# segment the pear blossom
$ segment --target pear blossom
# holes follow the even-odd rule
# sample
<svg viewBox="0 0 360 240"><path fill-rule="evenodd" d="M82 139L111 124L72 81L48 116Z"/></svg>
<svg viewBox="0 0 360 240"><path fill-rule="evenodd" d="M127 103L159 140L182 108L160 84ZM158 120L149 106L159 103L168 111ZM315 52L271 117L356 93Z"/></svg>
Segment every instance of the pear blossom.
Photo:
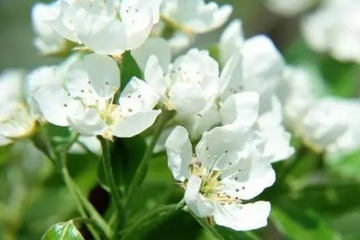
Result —
<svg viewBox="0 0 360 240"><path fill-rule="evenodd" d="M164 40L158 39L151 39L152 44L146 43L140 48L132 52L132 54L143 72L145 81L154 89L161 98L164 105L170 110L176 110L180 116L196 114L207 108L211 107L213 100L216 96L219 89L219 67L217 62L209 56L209 52L205 50L191 49L187 53L176 58L172 64L170 64L170 50L168 45ZM162 49L156 53L150 49Z"/></svg>
<svg viewBox="0 0 360 240"><path fill-rule="evenodd" d="M347 129L346 120L347 116L340 114L333 101L329 98L323 98L310 108L307 113L303 119L300 127L301 129L301 135L305 143L316 151L320 152L325 151L327 147L336 142L340 137Z"/></svg>
<svg viewBox="0 0 360 240"><path fill-rule="evenodd" d="M263 154L264 140L253 131L243 128L235 128L231 126L218 127L204 133L193 154L188 134L185 128L178 126L171 133L165 144L168 157L168 165L175 179L185 190L184 199L189 210L201 218L211 218L219 225L231 228L238 231L245 231L266 226L270 210L270 203L262 201L251 203L244 203L243 200L250 200L258 195L266 188L272 185L275 180L275 174L267 157Z"/></svg>
<svg viewBox="0 0 360 240"><path fill-rule="evenodd" d="M167 0L163 2L161 9L161 17L174 26L182 31L186 34L190 34L195 33L195 34L204 33L208 32L217 28L224 24L228 19L232 11L232 7L229 5L224 5L220 7L214 2L205 3L205 0Z"/></svg>
<svg viewBox="0 0 360 240"><path fill-rule="evenodd" d="M360 2L356 0L330 0L325 2L316 10L303 19L302 24L302 33L307 43L313 50L324 53L329 53L334 58L340 61L349 61L360 62L360 42L358 36L360 32L360 26L359 22L360 14Z"/></svg>
<svg viewBox="0 0 360 240"><path fill-rule="evenodd" d="M327 156L333 158L350 153L360 146L359 136L360 118L359 112L360 108L360 101L353 99L344 99L333 97L326 97L321 99L313 106L309 110L305 116L300 126L302 136L306 144L318 152L325 152Z"/></svg>
<svg viewBox="0 0 360 240"><path fill-rule="evenodd" d="M161 97L165 106L178 112L174 120L189 130L191 138L196 139L205 131L220 125L234 124L249 128L253 127L261 129L268 137L268 152L272 157L273 161L283 160L290 156L294 151L289 144L290 135L282 125L282 114L280 110L270 116L281 115L276 117L265 117L269 120L273 120L273 123L261 124L257 121L260 115L272 111L272 104L267 104L268 101L272 102L274 97L276 84L281 80L283 67L284 66L282 58L269 39L263 36L258 36L244 42L242 49L237 49L220 74L218 64L204 53L192 48L186 55L180 55L170 67L168 61L170 57L169 48L165 41L160 39L150 39L141 47L131 53L144 73L145 80ZM275 128L280 137L273 137ZM194 92L198 87L202 88L202 92ZM265 130L265 126L272 128L272 132ZM276 144L277 148L271 147ZM156 51L150 49L161 49ZM282 156L277 155L281 152Z"/></svg>
<svg viewBox="0 0 360 240"><path fill-rule="evenodd" d="M67 42L66 39L61 36L48 26L45 20L53 15L56 11L56 7L55 3L46 4L42 3L37 3L33 5L31 13L32 19L32 24L35 32L37 36L34 41L34 44L36 47L42 54L47 55L55 54L65 50Z"/></svg>
<svg viewBox="0 0 360 240"><path fill-rule="evenodd" d="M126 50L134 49L143 44L150 34L153 26L159 21L159 8L162 0L116 0L112 1L94 0L90 1L86 0L58 0L53 15L47 17L46 21L50 27L63 37L75 43L81 44L97 53L117 56Z"/></svg>
<svg viewBox="0 0 360 240"><path fill-rule="evenodd" d="M337 158L345 155L351 153L360 148L360 99L344 99L332 97L329 101L332 101L333 108L337 110L339 115L347 116L345 123L347 130L339 137L335 143L327 147L326 151L327 157L332 158Z"/></svg>
<svg viewBox="0 0 360 240"><path fill-rule="evenodd" d="M28 137L37 129L37 115L31 111L31 106L28 105L24 84L25 73L20 70L7 70L0 75L0 88L1 92L0 97L0 145L5 145L13 142L14 140Z"/></svg>
<svg viewBox="0 0 360 240"><path fill-rule="evenodd" d="M160 12L162 21L158 22L161 24L160 31L155 31L157 32L156 36L160 36L163 34L168 34L168 42L172 53L176 54L182 51L188 47L194 42L195 34L204 34L222 26L229 18L233 8L229 5L218 6L218 4L214 2L205 3L205 0L165 0L161 6Z"/></svg>
<svg viewBox="0 0 360 240"><path fill-rule="evenodd" d="M279 15L287 17L291 17L299 14L307 10L313 6L318 1L316 0L266 0L265 3L269 10Z"/></svg>
<svg viewBox="0 0 360 240"><path fill-rule="evenodd" d="M316 104L325 90L323 85L323 81L321 77L316 71L308 66L304 65L305 66L287 66L284 70L283 77L277 87L277 95L280 101L283 106L283 112L285 123L289 129L291 129L295 134L299 134L299 127L301 124L303 118L312 105Z"/></svg>
<svg viewBox="0 0 360 240"><path fill-rule="evenodd" d="M100 135L111 140L113 136L122 137L130 137L140 133L152 125L156 118L159 114L161 110L152 110L158 101L158 97L146 83L134 77L130 81L121 94L119 100L119 104L113 104L114 96L120 86L120 73L115 61L108 56L96 54L90 54L81 59L76 60L69 66L65 75L64 85L60 83L52 85L40 87L35 94L35 98L45 119L51 123L60 126L69 126L74 130L83 135L90 136Z"/></svg>

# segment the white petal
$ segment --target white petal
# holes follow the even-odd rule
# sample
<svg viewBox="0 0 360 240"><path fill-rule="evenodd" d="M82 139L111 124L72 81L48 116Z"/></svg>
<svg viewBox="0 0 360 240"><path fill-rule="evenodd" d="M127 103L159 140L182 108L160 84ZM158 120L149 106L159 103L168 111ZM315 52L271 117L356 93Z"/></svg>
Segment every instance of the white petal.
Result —
<svg viewBox="0 0 360 240"><path fill-rule="evenodd" d="M101 150L101 145L99 141L96 137L90 136L79 136L79 137L76 143L69 149L69 153L76 154L83 154L87 152L87 150L92 151L90 152L94 153L98 155L101 155L102 149Z"/></svg>
<svg viewBox="0 0 360 240"><path fill-rule="evenodd" d="M243 63L243 73L245 86L246 90L253 90L259 92L260 94L275 82L281 79L284 67L284 62L281 55L273 43L268 37L260 35L249 39L245 41L242 49Z"/></svg>
<svg viewBox="0 0 360 240"><path fill-rule="evenodd" d="M42 113L47 121L56 125L61 126L68 126L69 124L67 119L67 115L69 110L68 108L69 104L72 100L68 95L68 93L59 85L57 86L53 86L43 87L38 90L35 96L37 102Z"/></svg>
<svg viewBox="0 0 360 240"><path fill-rule="evenodd" d="M19 100L23 98L23 84L25 75L24 71L20 70L14 70L6 70L0 73L0 86L1 92L0 97L0 101L2 104L7 102L8 101Z"/></svg>
<svg viewBox="0 0 360 240"><path fill-rule="evenodd" d="M235 52L226 63L224 67L221 72L220 79L222 81L221 84L220 92L222 93L220 97L223 102L229 96L233 94L241 92L244 88L243 75L242 63L243 65L242 57L240 53L241 52Z"/></svg>
<svg viewBox="0 0 360 240"><path fill-rule="evenodd" d="M219 43L219 47L220 59L223 65L227 62L234 53L234 52L238 51L239 52L244 40L244 35L242 29L242 22L238 19L236 19L231 22L226 28L223 32L220 38Z"/></svg>
<svg viewBox="0 0 360 240"><path fill-rule="evenodd" d="M227 204L223 205L219 204L216 205L214 213L214 219L216 224L230 228L236 231L247 231L267 226L267 219L270 213L271 207L269 202L259 201L258 202L239 205L233 204Z"/></svg>
<svg viewBox="0 0 360 240"><path fill-rule="evenodd" d="M94 89L98 96L102 98L109 98L113 97L113 96L120 86L120 72L115 61L111 58L107 56L98 54L90 54L81 59L76 60L69 68L66 77L66 85L69 91L72 95L77 96L82 96L90 92Z"/></svg>
<svg viewBox="0 0 360 240"><path fill-rule="evenodd" d="M49 26L50 27L56 32L60 35L69 40L75 42L79 42L78 38L74 31L74 27L73 25L74 19L76 12L77 9L68 2L63 0L59 0L54 6L53 9L52 14L50 14L44 19Z"/></svg>
<svg viewBox="0 0 360 240"><path fill-rule="evenodd" d="M162 68L160 66L157 57L153 55L151 55L146 64L144 75L145 80L155 91L160 97L164 97L165 95L166 90L167 86L166 84L164 72Z"/></svg>
<svg viewBox="0 0 360 240"><path fill-rule="evenodd" d="M275 173L272 168L271 163L269 157L265 155L261 152L264 144L262 140L256 140L254 139L247 148L248 155L241 158L237 163L230 166L223 173L221 177L223 185L222 190L227 194L234 197L238 197L240 199L249 200L261 193L264 189L270 186L274 183L275 179Z"/></svg>
<svg viewBox="0 0 360 240"><path fill-rule="evenodd" d="M151 87L145 82L135 77L133 77L122 92L119 99L119 103L122 108L131 109L132 113L144 111L148 111L152 110L154 106L158 103L159 97Z"/></svg>
<svg viewBox="0 0 360 240"><path fill-rule="evenodd" d="M84 107L80 101L76 101L71 103L68 108L69 109L68 116L68 121L70 126L77 132L83 135L89 136L93 136L100 135L106 130L106 124L99 114L95 109Z"/></svg>
<svg viewBox="0 0 360 240"><path fill-rule="evenodd" d="M228 125L226 126L218 127L214 128L208 132L205 132L196 147L196 153L198 160L203 164L201 165L209 169L223 169L228 166L236 164L238 160L246 142L248 141L249 133L246 129L242 129L232 125Z"/></svg>
<svg viewBox="0 0 360 240"><path fill-rule="evenodd" d="M184 197L186 203L190 210L195 213L198 217L206 217L211 215L214 209L212 203L203 198L199 191L201 186L202 180L201 178L195 175L192 175L188 181Z"/></svg>
<svg viewBox="0 0 360 240"><path fill-rule="evenodd" d="M265 138L266 140L265 148L264 150L264 154L270 157L272 163L283 160L287 159L292 156L295 151L295 150L290 144L290 142L291 136L289 132L287 132L283 126L279 126L268 129L265 129L261 131L261 136Z"/></svg>
<svg viewBox="0 0 360 240"><path fill-rule="evenodd" d="M61 84L61 76L59 72L57 67L42 66L30 72L26 77L28 85L29 93L32 97L34 97L36 93L41 87Z"/></svg>
<svg viewBox="0 0 360 240"><path fill-rule="evenodd" d="M124 25L125 32L126 38L126 49L131 50L140 47L146 40L149 36L154 22L153 17L153 11L151 7L140 3L142 2L134 2L127 0L121 2L120 10L121 20Z"/></svg>
<svg viewBox="0 0 360 240"><path fill-rule="evenodd" d="M138 48L131 51L131 54L137 63L140 69L141 69L143 73L145 70L146 65L149 60L150 56L152 55L156 56L163 71L165 74L168 70L171 58L170 52L170 48L166 40L162 38L149 38L143 45Z"/></svg>
<svg viewBox="0 0 360 240"><path fill-rule="evenodd" d="M112 17L107 16L103 15L97 15L87 11L83 9L79 9L76 14L74 26L76 32L80 39L85 45L93 50L98 53L105 54L120 54L126 50L127 46L127 42L125 26L119 21Z"/></svg>
<svg viewBox="0 0 360 240"><path fill-rule="evenodd" d="M194 40L192 36L187 35L182 32L178 31L177 31L170 37L172 38L168 39L168 44L170 48L172 55L175 55L179 53L185 49L190 46L193 41Z"/></svg>
<svg viewBox="0 0 360 240"><path fill-rule="evenodd" d="M174 108L179 114L183 115L187 115L194 114L198 113L206 107L207 101L204 95L203 91L197 83L183 82L176 82L171 88L169 93L170 101Z"/></svg>
<svg viewBox="0 0 360 240"><path fill-rule="evenodd" d="M182 182L189 178L189 170L188 168L191 162L192 156L192 149L187 130L184 127L178 126L171 132L165 143L168 159L168 165L173 175L174 179Z"/></svg>
<svg viewBox="0 0 360 240"><path fill-rule="evenodd" d="M244 127L249 127L253 125L256 120L258 116L259 108L259 94L255 92L247 91L232 95L225 101L221 107L220 112L221 118L223 124L237 124Z"/></svg>
<svg viewBox="0 0 360 240"><path fill-rule="evenodd" d="M157 117L161 112L160 110L154 110L150 111L145 111L134 114L125 118L125 119L118 123L114 130L114 135L121 138L125 138L132 137L142 132L151 126L152 126L155 121Z"/></svg>

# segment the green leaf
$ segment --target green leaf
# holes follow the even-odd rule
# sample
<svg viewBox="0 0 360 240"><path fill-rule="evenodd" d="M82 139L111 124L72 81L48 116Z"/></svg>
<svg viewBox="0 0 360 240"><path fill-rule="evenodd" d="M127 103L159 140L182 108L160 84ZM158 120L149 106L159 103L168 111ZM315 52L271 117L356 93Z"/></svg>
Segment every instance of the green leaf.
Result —
<svg viewBox="0 0 360 240"><path fill-rule="evenodd" d="M121 72L121 90L123 89L133 76L137 77L141 79L143 75L140 69L132 56L131 56L130 52L126 51L122 56L122 60Z"/></svg>
<svg viewBox="0 0 360 240"><path fill-rule="evenodd" d="M210 45L208 48L209 53L211 57L217 60L219 60L219 49L218 44L212 44L214 45Z"/></svg>
<svg viewBox="0 0 360 240"><path fill-rule="evenodd" d="M303 207L301 201L297 202L286 199L282 199L277 205L272 207L271 218L274 224L281 233L285 235L289 239L293 240L316 239L334 239L334 233L325 220L316 212L312 209Z"/></svg>
<svg viewBox="0 0 360 240"><path fill-rule="evenodd" d="M345 177L354 178L360 178L360 160L359 162L360 156L360 149L356 151L339 158L326 159L326 163L329 168L334 172L340 174Z"/></svg>
<svg viewBox="0 0 360 240"><path fill-rule="evenodd" d="M84 239L71 220L70 222L66 222L58 223L52 226L44 235L42 239L43 240L84 240Z"/></svg>
<svg viewBox="0 0 360 240"><path fill-rule="evenodd" d="M358 66L353 63L347 63L339 62L329 57L322 59L320 66L323 76L323 77L330 89L332 94L337 96L344 97L351 97L356 96L358 87L358 76L357 78L358 70Z"/></svg>
<svg viewBox="0 0 360 240"><path fill-rule="evenodd" d="M345 212L352 211L359 207L360 197L360 184L352 181L353 182L346 184L345 182L344 184L322 185L310 186L302 190L300 195L297 200L303 208L311 208L324 215L332 215L336 216L341 214Z"/></svg>

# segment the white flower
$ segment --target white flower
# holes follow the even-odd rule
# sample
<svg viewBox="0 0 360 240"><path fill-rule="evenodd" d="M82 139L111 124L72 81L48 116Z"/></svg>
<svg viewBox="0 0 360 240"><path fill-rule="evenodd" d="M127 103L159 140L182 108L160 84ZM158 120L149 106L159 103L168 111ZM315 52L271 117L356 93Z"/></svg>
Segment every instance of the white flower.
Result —
<svg viewBox="0 0 360 240"><path fill-rule="evenodd" d="M57 0L57 12L47 19L49 26L53 28L57 33L71 41L82 44L94 51L101 54L118 55L127 50L134 49L140 46L148 37L154 24L158 23L159 17L159 9L161 0L125 0L121 1L117 0L108 1L96 0Z"/></svg>
<svg viewBox="0 0 360 240"><path fill-rule="evenodd" d="M24 72L19 70L9 70L0 74L0 87L1 91L0 98L0 145L5 145L10 143L17 139L25 138L31 135L35 130L37 126L37 116L31 112L31 107L26 103L27 98L24 85Z"/></svg>
<svg viewBox="0 0 360 240"><path fill-rule="evenodd" d="M277 88L277 95L283 106L283 112L285 120L287 127L297 134L303 118L306 114L308 110L312 105L316 103L323 91L323 86L322 80L318 73L312 69L307 66L287 66L284 70L283 77Z"/></svg>
<svg viewBox="0 0 360 240"><path fill-rule="evenodd" d="M47 19L53 15L56 7L54 3L48 4L40 3L36 3L33 7L31 12L32 22L33 27L36 34L37 35L34 41L34 44L39 50L42 54L47 55L54 54L62 51L66 46L66 40L49 27L45 21Z"/></svg>
<svg viewBox="0 0 360 240"><path fill-rule="evenodd" d="M78 59L69 66L67 71L64 86L59 83L55 85L44 86L36 91L35 97L46 120L56 125L63 126L69 126L81 134L91 136L100 135L111 140L113 136L122 137L130 137L140 133L153 124L160 111L152 109L158 101L158 97L146 83L136 78L132 79L121 93L119 100L119 105L113 103L114 96L120 86L120 73L115 61L111 58L107 56L95 54L86 55L83 59Z"/></svg>
<svg viewBox="0 0 360 240"><path fill-rule="evenodd" d="M353 152L354 151L360 148L360 99L350 99L332 98L331 101L333 101L333 108L337 111L339 115L346 116L345 120L345 124L347 129L337 140L334 144L330 145L326 150L327 156L331 158L337 158Z"/></svg>
<svg viewBox="0 0 360 240"><path fill-rule="evenodd" d="M360 33L360 2L356 0L334 0L330 1L327 1L318 9L306 17L302 22L302 32L305 39L311 48L319 52L326 52L339 61L351 61L360 62L360 41L358 37Z"/></svg>
<svg viewBox="0 0 360 240"><path fill-rule="evenodd" d="M269 9L270 10L275 13L284 16L289 17L300 14L301 13L308 9L316 3L316 0L266 0L266 5Z"/></svg>
<svg viewBox="0 0 360 240"><path fill-rule="evenodd" d="M347 129L347 116L342 115L342 111L340 113L338 104L330 98L323 98L310 108L305 116L302 121L300 128L301 133L300 133L303 138L305 143L315 150L319 152L325 151L327 147L336 142L342 135Z"/></svg>
<svg viewBox="0 0 360 240"><path fill-rule="evenodd" d="M326 153L327 157L335 158L350 153L360 147L360 102L356 99L343 99L335 97L325 97L327 98L320 99L308 112L304 118L301 127L301 133L306 144L307 144L315 150Z"/></svg>
<svg viewBox="0 0 360 240"><path fill-rule="evenodd" d="M197 49L192 49L185 54L180 56L170 65L170 52L169 47L165 41L160 39L151 39L151 43L146 43L138 49L132 52L132 54L143 72L145 81L161 96L163 102L168 109L177 111L179 115L189 115L196 114L212 106L213 101L217 94L219 89L219 67L216 61L210 57L208 51L201 51ZM158 52L150 49L160 49Z"/></svg>
<svg viewBox="0 0 360 240"><path fill-rule="evenodd" d="M163 4L161 10L161 16L186 34L190 34L195 33L195 34L208 32L217 28L224 24L228 19L232 11L232 7L229 5L224 5L220 7L214 2L207 3L203 0L166 0Z"/></svg>
<svg viewBox="0 0 360 240"><path fill-rule="evenodd" d="M167 150L169 167L172 172L173 176L181 185L185 190L185 194L184 198L187 205L190 210L200 217L213 217L216 224L243 231L254 229L266 226L268 217L270 212L270 203L261 201L253 203L243 203L242 200L249 200L255 197L265 189L273 184L275 180L275 174L272 168L269 160L263 153L263 140L256 134L249 130L228 126L215 128L208 132L204 133L193 154L187 131L182 127L176 127L167 140L165 145Z"/></svg>
<svg viewBox="0 0 360 240"><path fill-rule="evenodd" d="M270 105L272 96L274 95L275 88L282 77L282 74L285 66L284 61L280 53L276 48L271 40L267 36L259 35L244 41L240 49L233 49L233 55L223 68L221 76L224 82L222 85L223 87L221 99L225 99L232 94L245 90L258 92L261 96L260 101L260 112L262 113L264 109L269 109L268 105ZM236 41L237 37L233 40Z"/></svg>

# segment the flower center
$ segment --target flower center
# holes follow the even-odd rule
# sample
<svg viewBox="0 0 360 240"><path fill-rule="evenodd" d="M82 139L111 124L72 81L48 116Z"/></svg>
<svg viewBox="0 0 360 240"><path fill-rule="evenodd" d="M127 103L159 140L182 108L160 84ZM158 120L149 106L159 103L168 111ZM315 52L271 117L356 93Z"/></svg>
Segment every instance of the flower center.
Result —
<svg viewBox="0 0 360 240"><path fill-rule="evenodd" d="M200 162L193 156L193 161L189 166L190 174L199 176L203 180L199 191L202 195L204 197L211 201L220 202L221 204L225 204L238 203L242 201L238 197L234 197L229 195L222 190L225 185L220 181L222 181L221 177L222 171L218 170L208 169L202 166Z"/></svg>

